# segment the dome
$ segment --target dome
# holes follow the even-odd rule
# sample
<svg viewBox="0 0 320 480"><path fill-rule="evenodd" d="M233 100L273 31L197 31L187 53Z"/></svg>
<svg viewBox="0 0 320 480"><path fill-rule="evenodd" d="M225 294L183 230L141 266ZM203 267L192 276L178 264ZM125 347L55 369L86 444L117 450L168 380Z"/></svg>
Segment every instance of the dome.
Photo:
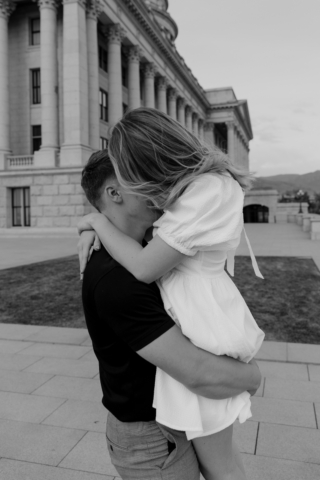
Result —
<svg viewBox="0 0 320 480"><path fill-rule="evenodd" d="M177 25L170 15L167 11L168 7L168 0L144 0L147 7L149 7L152 13L155 20L158 24L162 30L163 34L169 41L174 42L178 34L178 29Z"/></svg>
<svg viewBox="0 0 320 480"><path fill-rule="evenodd" d="M148 6L153 9L154 8L158 10L167 11L168 7L168 0L144 0L147 6Z"/></svg>

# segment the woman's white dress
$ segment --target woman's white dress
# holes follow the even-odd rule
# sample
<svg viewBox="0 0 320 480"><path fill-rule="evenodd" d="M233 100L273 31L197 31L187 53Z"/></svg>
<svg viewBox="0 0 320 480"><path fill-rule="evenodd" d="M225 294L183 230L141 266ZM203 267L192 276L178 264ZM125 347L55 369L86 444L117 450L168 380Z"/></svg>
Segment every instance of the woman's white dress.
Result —
<svg viewBox="0 0 320 480"><path fill-rule="evenodd" d="M154 225L154 235L158 235L170 246L186 255L181 263L158 281L165 308L182 330L183 334L191 340L196 346L218 355L227 355L248 363L258 351L263 341L264 335L256 323L239 291L224 269L227 260L227 270L233 275L234 255L239 242L243 228L243 206L244 194L239 184L229 174L224 176L208 173L199 176L192 182L178 200L163 215ZM199 396L161 370L157 368L153 405L156 409L156 420L160 423L178 430L186 431L188 439L212 434L227 428L238 418L241 423L251 416L249 392L245 392L235 397L221 400L214 400ZM248 244L256 275L261 276L257 266L249 242Z"/></svg>

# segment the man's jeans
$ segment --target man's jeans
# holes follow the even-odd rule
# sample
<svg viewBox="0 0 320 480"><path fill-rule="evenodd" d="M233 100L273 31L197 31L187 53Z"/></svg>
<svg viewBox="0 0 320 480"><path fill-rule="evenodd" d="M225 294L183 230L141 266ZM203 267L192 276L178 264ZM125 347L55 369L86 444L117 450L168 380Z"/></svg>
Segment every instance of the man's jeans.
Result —
<svg viewBox="0 0 320 480"><path fill-rule="evenodd" d="M187 440L185 433L168 428L154 421L148 422L120 422L109 411L108 416L106 434L108 449L112 463L123 480L199 480L200 475L198 462L191 442Z"/></svg>

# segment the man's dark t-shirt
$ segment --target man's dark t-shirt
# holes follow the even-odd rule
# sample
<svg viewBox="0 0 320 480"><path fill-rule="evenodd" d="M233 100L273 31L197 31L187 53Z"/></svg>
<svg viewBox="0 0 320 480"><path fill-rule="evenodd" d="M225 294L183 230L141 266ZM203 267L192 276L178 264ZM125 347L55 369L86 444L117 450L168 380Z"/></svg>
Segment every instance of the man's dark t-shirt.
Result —
<svg viewBox="0 0 320 480"><path fill-rule="evenodd" d="M99 362L100 379L103 393L102 404L117 418L123 422L146 421L155 420L155 411L152 406L156 367L143 359L136 352L152 342L172 327L174 323L164 310L159 290L155 283L147 284L140 282L109 255L103 247L101 250L94 253L86 268L83 279L82 296L84 311L88 330L93 344L93 348Z"/></svg>

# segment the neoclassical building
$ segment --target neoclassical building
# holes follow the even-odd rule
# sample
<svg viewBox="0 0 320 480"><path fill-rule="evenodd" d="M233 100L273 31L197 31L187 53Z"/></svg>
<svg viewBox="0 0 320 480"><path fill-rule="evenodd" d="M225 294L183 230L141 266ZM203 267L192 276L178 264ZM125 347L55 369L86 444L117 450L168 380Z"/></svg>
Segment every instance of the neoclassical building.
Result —
<svg viewBox="0 0 320 480"><path fill-rule="evenodd" d="M119 119L127 108L136 108L140 106L154 107L168 114L209 144L215 144L228 153L234 163L248 169L249 142L253 137L247 101L237 99L231 87L207 90L203 89L175 47L178 27L168 12L168 0L0 0L0 230L6 232L13 227L23 231L33 229L74 229L79 217L90 210L80 186L81 171L92 152L105 147L109 129Z"/></svg>

